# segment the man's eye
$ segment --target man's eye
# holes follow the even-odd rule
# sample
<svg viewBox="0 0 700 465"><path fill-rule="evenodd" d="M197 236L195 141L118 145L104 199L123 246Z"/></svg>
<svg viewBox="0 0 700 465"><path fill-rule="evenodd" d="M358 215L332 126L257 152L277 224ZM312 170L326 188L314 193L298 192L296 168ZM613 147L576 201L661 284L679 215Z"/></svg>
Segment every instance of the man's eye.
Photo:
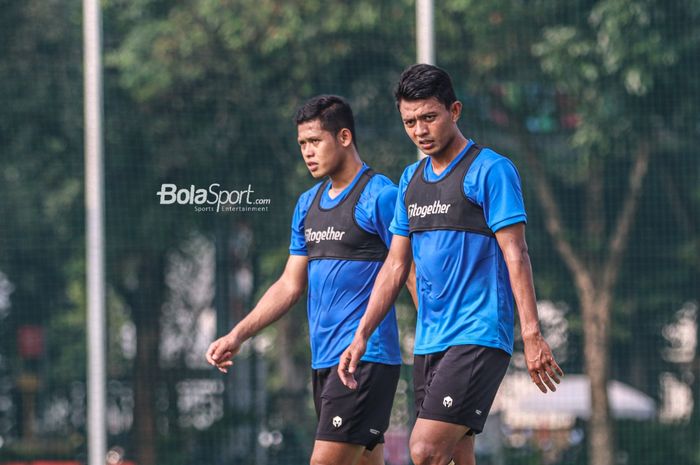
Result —
<svg viewBox="0 0 700 465"><path fill-rule="evenodd" d="M424 120L427 122L431 122L435 120L436 116L434 115L428 115L424 117Z"/></svg>

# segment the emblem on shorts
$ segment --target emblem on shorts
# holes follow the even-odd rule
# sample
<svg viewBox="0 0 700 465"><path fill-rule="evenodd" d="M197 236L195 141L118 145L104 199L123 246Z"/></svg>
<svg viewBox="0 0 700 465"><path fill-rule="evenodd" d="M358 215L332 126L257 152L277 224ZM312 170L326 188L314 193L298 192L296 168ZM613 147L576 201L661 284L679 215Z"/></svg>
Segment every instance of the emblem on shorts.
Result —
<svg viewBox="0 0 700 465"><path fill-rule="evenodd" d="M370 429L369 432L374 435L379 435L380 433L380 431L375 429Z"/></svg>
<svg viewBox="0 0 700 465"><path fill-rule="evenodd" d="M453 403L453 399L449 396L445 396L443 399L443 405L448 408L450 408L451 407Z"/></svg>
<svg viewBox="0 0 700 465"><path fill-rule="evenodd" d="M332 419L332 423L334 427L339 428L342 424L342 418L338 416L336 416Z"/></svg>
<svg viewBox="0 0 700 465"><path fill-rule="evenodd" d="M478 409L476 410L475 411L476 415L480 416L482 415L482 411Z"/></svg>

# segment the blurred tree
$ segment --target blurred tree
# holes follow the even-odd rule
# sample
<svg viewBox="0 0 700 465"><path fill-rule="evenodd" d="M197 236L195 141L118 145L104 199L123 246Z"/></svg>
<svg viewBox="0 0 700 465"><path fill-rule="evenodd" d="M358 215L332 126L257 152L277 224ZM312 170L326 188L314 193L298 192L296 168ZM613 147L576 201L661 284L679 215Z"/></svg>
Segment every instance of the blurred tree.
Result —
<svg viewBox="0 0 700 465"><path fill-rule="evenodd" d="M84 274L79 264L84 248L82 169L82 137L80 11L79 4L61 5L39 1L16 2L0 0L0 42L2 46L0 65L0 145L0 267L11 289L3 314L0 341L3 404L0 435L7 446L1 452L6 453L22 445L35 453L74 453L76 444L74 432L82 427L82 419L66 424L64 416L46 414L53 407L70 398L69 383L82 380L84 376L84 340L80 326L85 306L71 295L72 284L82 279ZM26 395L20 379L36 379L38 389L34 419L26 417L19 395ZM21 327L35 327L41 336L37 351L30 357L18 350ZM65 347L66 357L53 365L46 362L57 347ZM58 449L50 438L59 436L63 437ZM67 320L78 324L63 332ZM22 415L24 424L16 422Z"/></svg>
<svg viewBox="0 0 700 465"><path fill-rule="evenodd" d="M386 114L392 114L390 84L411 53L403 47L398 51L384 48L384 43L403 43L397 38L411 30L412 9L366 1L350 6L345 2L195 1L172 4L146 0L137 2L110 2L105 16L115 18L107 26L108 59L114 100L123 88L132 102L113 105L106 113L113 126L116 146L123 147L112 163L111 213L120 243L111 249L117 281L137 283L147 275L126 269L140 263L157 263L162 254L176 242L190 220L211 231L211 221L183 218L182 209L175 216L154 202L144 203L163 181L183 185L208 185L213 179L225 186L251 183L257 191L273 198L272 212L247 219L255 228L256 251L264 262L269 255L276 265L264 267L259 282L270 282L280 271L284 254L277 252L287 245L289 220L297 195L311 185L305 167L299 162L292 116L299 103L317 93L339 93L351 99L357 115L360 147L372 147L370 158L379 169L390 167L395 175L404 163L396 164L391 139L386 137ZM306 348L307 341L299 338L304 319L292 318L279 324L280 342L276 352L284 377L278 388L295 391L297 396L305 392L309 355L299 360L289 345ZM154 408L139 401L155 385L137 382L135 420L139 464L148 465L157 462L155 442L142 439L155 437ZM138 333L157 333L158 298L151 297L149 307L134 301L132 307ZM141 353L154 343L145 348L138 344L135 375L152 378L157 371L158 357ZM143 247L154 248L153 238L163 238L149 257ZM159 296L158 290L152 287L143 291L150 296ZM233 316L234 321L242 317L244 302ZM161 286L163 280L154 275L153 286ZM395 140L400 137L400 125L394 125ZM377 110L376 99L386 102L382 110ZM121 293L129 293L122 284ZM298 405L290 406L298 413Z"/></svg>
<svg viewBox="0 0 700 465"><path fill-rule="evenodd" d="M469 88L475 95L489 95L490 110L486 116L507 135L532 180L546 228L556 250L571 275L582 314L585 368L591 379L592 412L588 431L590 460L593 465L613 465L615 452L606 388L609 377L611 315L624 258L634 234L634 225L652 157L673 148L691 132L686 119L698 111L687 104L688 95L677 87L687 71L688 58L698 51L697 37L677 32L690 31L698 8L691 2L674 2L671 6L660 2L608 0L561 5L545 2L478 2L454 0L450 2L441 21L451 33L447 41L464 43L470 58L468 65L458 58L459 51L449 51L437 58L467 76Z"/></svg>
<svg viewBox="0 0 700 465"><path fill-rule="evenodd" d="M301 101L317 93L338 93L349 98L357 115L360 152L372 165L395 179L416 154L402 130L390 91L400 72L414 57L414 2L225 0L190 0L179 2L110 0L105 3L107 204L111 379L133 384L134 418L129 427L140 465L185 463L190 449L211 460L210 445L192 445L204 437L179 424L178 383L203 373L164 363L160 351L169 290L166 284L167 259L196 233L228 250L217 231L230 231L234 243L248 227L255 232L250 251L256 293L277 276L286 255L289 221L297 195L314 183L298 159L292 114ZM571 328L586 327L582 334L589 373L595 371L595 411L590 454L598 465L613 457L602 379L611 366L653 392L661 370L675 369L661 360L661 329L686 300L697 300L698 252L698 163L693 155L697 141L698 1L606 0L568 2L444 0L437 9L438 61L452 73L466 107L463 120L485 141L522 162L524 187L539 199L531 208L529 231L539 297L579 303L583 324L574 311ZM10 284L10 308L0 315L0 376L11 377L23 369L38 369L43 380L40 413L69 400L68 414L41 417L44 431L56 431L80 447L84 409L84 285L80 4L1 0L0 41L3 45L0 63L0 159L0 269ZM284 444L308 444L313 432L281 421L309 414L308 405L282 399L307 399L308 351L301 308L271 331L275 337L270 380L270 421L294 437ZM164 182L205 187L214 181L229 189L252 188L272 201L270 213L255 215L195 214L189 206L159 205L155 194ZM15 329L25 323L44 325L48 350L41 361L28 363L17 356ZM692 448L700 428L700 357L692 365L695 405L687 440L673 444ZM0 435L17 437L16 402L2 403ZM135 328L136 352L133 359L121 353L129 344L123 328ZM249 304L233 288L236 312L231 319L240 318ZM282 448L269 461L306 455ZM123 389L125 417L130 414L130 389ZM574 352L568 362L573 367L585 356ZM229 457L216 453L214 463L225 463ZM257 428L261 418L247 418ZM553 243L558 260L547 250Z"/></svg>

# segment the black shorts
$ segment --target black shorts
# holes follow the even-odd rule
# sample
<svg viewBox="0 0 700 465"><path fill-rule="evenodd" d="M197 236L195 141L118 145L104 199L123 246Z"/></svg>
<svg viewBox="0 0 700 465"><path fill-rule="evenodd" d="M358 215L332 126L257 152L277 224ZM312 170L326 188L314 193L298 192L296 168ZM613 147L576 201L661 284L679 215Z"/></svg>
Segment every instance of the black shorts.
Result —
<svg viewBox="0 0 700 465"><path fill-rule="evenodd" d="M370 451L378 444L384 442L383 432L388 428L393 401L400 373L400 365L389 365L378 363L360 362L354 374L359 386L355 391L344 386L337 375L337 366L312 371L314 402L319 422L315 439L363 445Z"/></svg>
<svg viewBox="0 0 700 465"><path fill-rule="evenodd" d="M418 418L422 418L467 426L470 430L469 434L481 432L496 394L509 364L510 356L504 350L474 345L458 345L441 352L414 356L414 375L415 405Z"/></svg>

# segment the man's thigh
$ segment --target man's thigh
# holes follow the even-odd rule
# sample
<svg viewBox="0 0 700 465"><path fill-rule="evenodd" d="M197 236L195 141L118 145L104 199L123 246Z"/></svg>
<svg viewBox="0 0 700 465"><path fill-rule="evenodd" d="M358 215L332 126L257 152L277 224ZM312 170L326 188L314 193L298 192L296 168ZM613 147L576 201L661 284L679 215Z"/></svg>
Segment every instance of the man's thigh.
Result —
<svg viewBox="0 0 700 465"><path fill-rule="evenodd" d="M476 465L474 446L475 448L475 435L467 435L458 441L452 456L455 465Z"/></svg>
<svg viewBox="0 0 700 465"><path fill-rule="evenodd" d="M371 451L360 445L328 441L316 440L314 444L314 448L311 461L311 465L323 465L327 464L340 465L384 465L384 449L383 444L378 444Z"/></svg>
<svg viewBox="0 0 700 465"><path fill-rule="evenodd" d="M361 458L358 465L384 465L384 448L383 444L378 444L372 451L365 449L362 454Z"/></svg>
<svg viewBox="0 0 700 465"><path fill-rule="evenodd" d="M355 374L359 384L358 389L353 390L348 388L339 380L335 368L323 374L327 376L317 384L315 399L319 421L316 433L316 440L362 445L371 451L378 444L383 443L383 434L389 425L389 420L395 391L401 367L364 362L359 365Z"/></svg>
<svg viewBox="0 0 700 465"><path fill-rule="evenodd" d="M434 420L418 418L413 429L410 440L410 446L412 454L425 455L433 457L442 457L447 460L455 457L455 453L459 453L460 442L465 438L469 430L466 426ZM459 460L464 457L458 457Z"/></svg>
<svg viewBox="0 0 700 465"><path fill-rule="evenodd" d="M510 356L499 349L470 345L451 347L443 352L417 357L414 367L414 376L417 416L421 419L426 419L465 426L474 433L481 432L500 384L508 367Z"/></svg>
<svg viewBox="0 0 700 465"><path fill-rule="evenodd" d="M360 459L365 449L362 445L320 440L315 440L311 461L311 465L356 465Z"/></svg>

